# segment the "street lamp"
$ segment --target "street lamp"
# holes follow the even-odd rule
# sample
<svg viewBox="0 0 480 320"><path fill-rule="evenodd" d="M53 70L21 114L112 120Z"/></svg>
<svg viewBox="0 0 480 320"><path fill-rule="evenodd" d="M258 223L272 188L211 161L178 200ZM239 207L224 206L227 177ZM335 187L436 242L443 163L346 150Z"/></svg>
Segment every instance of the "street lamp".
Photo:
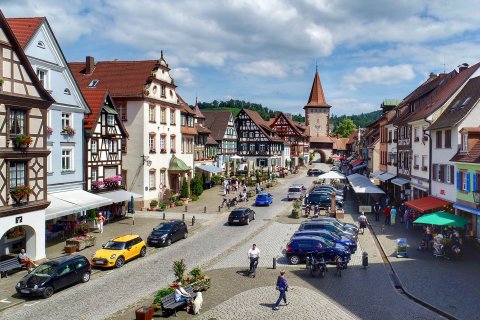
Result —
<svg viewBox="0 0 480 320"><path fill-rule="evenodd" d="M142 166L143 165L146 163L148 167L150 167L152 163L152 162L149 157L149 156L142 155L141 157L143 160Z"/></svg>

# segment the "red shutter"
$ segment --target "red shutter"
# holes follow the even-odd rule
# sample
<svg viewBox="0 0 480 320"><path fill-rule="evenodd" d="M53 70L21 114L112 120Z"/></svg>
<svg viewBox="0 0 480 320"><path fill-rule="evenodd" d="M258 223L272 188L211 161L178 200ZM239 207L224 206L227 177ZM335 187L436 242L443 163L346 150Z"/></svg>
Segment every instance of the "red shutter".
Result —
<svg viewBox="0 0 480 320"><path fill-rule="evenodd" d="M454 167L452 164L450 167L450 184L454 184L455 183L454 179L455 180L454 176L455 177Z"/></svg>

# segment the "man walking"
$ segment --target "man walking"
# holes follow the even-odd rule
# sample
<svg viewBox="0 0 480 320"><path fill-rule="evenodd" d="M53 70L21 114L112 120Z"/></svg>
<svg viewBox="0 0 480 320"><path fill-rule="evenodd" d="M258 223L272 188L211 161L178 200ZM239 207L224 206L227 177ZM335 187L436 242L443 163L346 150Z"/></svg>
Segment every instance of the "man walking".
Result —
<svg viewBox="0 0 480 320"><path fill-rule="evenodd" d="M257 248L255 243L254 245L253 243L252 248L249 249L248 253L248 257L250 261L250 265L249 272L254 274L255 272L256 266L258 265L258 261L260 254L260 249Z"/></svg>
<svg viewBox="0 0 480 320"><path fill-rule="evenodd" d="M287 280L285 276L285 270L282 270L279 275L277 279L276 288L279 292L279 297L276 302L274 307L271 309L275 310L279 310L279 305L282 300L284 301L285 305L286 305L290 304L287 302L286 295L286 291L288 291L288 284Z"/></svg>
<svg viewBox="0 0 480 320"><path fill-rule="evenodd" d="M379 217L381 208L381 206L379 202L380 201L376 201L376 202L373 207L373 209L375 216L375 221L379 221Z"/></svg>
<svg viewBox="0 0 480 320"><path fill-rule="evenodd" d="M385 223L383 224L387 225L390 225L390 214L391 210L390 206L387 206L384 211L385 219Z"/></svg>

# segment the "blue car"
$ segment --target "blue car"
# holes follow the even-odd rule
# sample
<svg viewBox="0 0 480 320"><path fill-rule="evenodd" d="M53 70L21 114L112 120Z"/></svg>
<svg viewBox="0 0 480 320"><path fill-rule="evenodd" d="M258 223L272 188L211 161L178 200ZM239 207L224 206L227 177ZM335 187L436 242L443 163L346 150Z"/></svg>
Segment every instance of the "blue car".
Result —
<svg viewBox="0 0 480 320"><path fill-rule="evenodd" d="M332 232L325 230L307 230L305 231L296 231L292 237L305 236L317 236L331 241L337 244L343 245L349 249L351 253L355 253L357 249L357 243L349 238L340 236Z"/></svg>
<svg viewBox="0 0 480 320"><path fill-rule="evenodd" d="M348 248L320 237L312 236L296 236L291 239L287 246L285 255L290 264L295 265L305 260L307 255L309 252L322 253L327 264L336 264L335 257L338 256L342 258L343 262L348 263L351 258L351 254Z"/></svg>
<svg viewBox="0 0 480 320"><path fill-rule="evenodd" d="M256 206L269 206L272 202L273 199L271 194L265 192L261 192L257 194L257 195L255 203Z"/></svg>

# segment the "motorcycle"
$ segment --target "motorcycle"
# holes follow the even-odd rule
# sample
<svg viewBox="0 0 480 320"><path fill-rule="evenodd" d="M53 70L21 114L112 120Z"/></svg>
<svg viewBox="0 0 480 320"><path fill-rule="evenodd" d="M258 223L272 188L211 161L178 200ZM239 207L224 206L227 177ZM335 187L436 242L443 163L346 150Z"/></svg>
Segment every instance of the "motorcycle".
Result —
<svg viewBox="0 0 480 320"><path fill-rule="evenodd" d="M322 279L324 277L326 272L327 272L327 266L322 253L319 258L315 256L319 254L313 254L315 253L311 252L307 255L306 262L306 267L310 269L310 273L314 278L318 273Z"/></svg>
<svg viewBox="0 0 480 320"><path fill-rule="evenodd" d="M305 217L308 217L310 214L311 209L309 205L308 205L304 208L305 212Z"/></svg>

